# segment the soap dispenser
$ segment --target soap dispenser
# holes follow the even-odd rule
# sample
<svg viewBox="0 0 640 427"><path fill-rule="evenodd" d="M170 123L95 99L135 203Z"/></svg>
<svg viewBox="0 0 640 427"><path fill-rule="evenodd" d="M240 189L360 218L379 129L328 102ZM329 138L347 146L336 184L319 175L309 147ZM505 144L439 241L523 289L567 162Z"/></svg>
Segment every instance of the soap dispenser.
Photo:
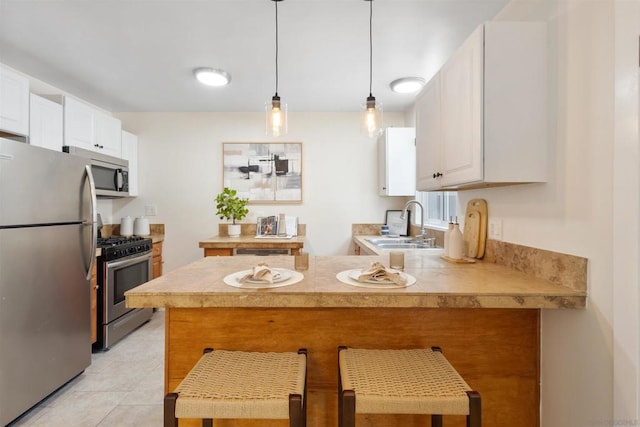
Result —
<svg viewBox="0 0 640 427"><path fill-rule="evenodd" d="M445 231L444 236L444 256L449 257L450 247L450 242L449 244L450 236L454 226L452 217L450 217L450 220L448 224L448 229Z"/></svg>
<svg viewBox="0 0 640 427"><path fill-rule="evenodd" d="M464 246L463 236L460 230L458 222L457 223L457 216L454 225L453 223L453 228L449 236L449 252L447 256L452 259L458 260L463 258Z"/></svg>

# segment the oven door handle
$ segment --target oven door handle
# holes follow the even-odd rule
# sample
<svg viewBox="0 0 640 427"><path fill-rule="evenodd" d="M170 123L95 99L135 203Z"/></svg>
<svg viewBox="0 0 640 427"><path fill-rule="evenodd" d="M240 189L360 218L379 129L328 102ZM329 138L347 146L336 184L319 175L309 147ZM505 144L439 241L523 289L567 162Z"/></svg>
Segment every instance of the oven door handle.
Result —
<svg viewBox="0 0 640 427"><path fill-rule="evenodd" d="M143 261L152 259L152 252L148 252L144 254L138 254L132 255L124 259L109 261L107 263L107 269L113 269L123 267L139 263Z"/></svg>

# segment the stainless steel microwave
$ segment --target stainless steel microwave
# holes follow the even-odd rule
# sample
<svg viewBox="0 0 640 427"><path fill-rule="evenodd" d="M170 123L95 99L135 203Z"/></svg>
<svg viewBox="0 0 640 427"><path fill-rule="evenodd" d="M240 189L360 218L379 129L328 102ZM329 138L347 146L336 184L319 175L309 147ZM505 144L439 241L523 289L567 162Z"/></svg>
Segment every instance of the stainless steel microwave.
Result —
<svg viewBox="0 0 640 427"><path fill-rule="evenodd" d="M100 197L111 198L129 196L129 179L128 160L102 154L73 146L63 146L63 151L70 154L88 158L91 160L91 168L96 190L96 195Z"/></svg>

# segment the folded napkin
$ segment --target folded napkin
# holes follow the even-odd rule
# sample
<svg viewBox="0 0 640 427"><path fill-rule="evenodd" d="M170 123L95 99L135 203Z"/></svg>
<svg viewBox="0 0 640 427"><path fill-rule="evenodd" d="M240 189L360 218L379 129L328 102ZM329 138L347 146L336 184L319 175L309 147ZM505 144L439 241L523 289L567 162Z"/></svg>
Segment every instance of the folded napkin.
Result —
<svg viewBox="0 0 640 427"><path fill-rule="evenodd" d="M401 276L400 272L395 270L386 268L381 262L372 262L369 269L361 271L361 273L358 277L358 281L371 281L388 282L390 281L397 285L406 285L407 281L405 277Z"/></svg>
<svg viewBox="0 0 640 427"><path fill-rule="evenodd" d="M280 273L273 272L268 266L265 262L260 262L257 266L253 267L252 272L247 274L243 277L236 279L241 283L245 282L249 280L256 282L269 283L273 283L274 278Z"/></svg>

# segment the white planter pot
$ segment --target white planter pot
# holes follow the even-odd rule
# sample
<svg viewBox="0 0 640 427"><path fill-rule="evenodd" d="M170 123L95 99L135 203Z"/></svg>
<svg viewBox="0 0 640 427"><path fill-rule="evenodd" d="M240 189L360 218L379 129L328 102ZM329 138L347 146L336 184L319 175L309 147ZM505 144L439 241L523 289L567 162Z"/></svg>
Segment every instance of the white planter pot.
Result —
<svg viewBox="0 0 640 427"><path fill-rule="evenodd" d="M239 224L229 224L228 227L228 233L229 237L239 237L241 233L241 225Z"/></svg>

